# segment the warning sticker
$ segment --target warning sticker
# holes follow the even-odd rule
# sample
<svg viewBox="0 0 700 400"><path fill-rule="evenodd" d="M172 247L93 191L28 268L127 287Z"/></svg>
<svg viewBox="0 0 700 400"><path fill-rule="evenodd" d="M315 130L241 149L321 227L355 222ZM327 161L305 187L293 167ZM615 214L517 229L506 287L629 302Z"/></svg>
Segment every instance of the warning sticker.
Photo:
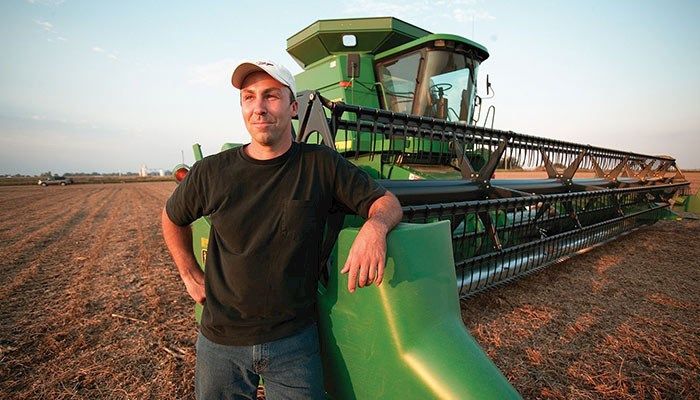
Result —
<svg viewBox="0 0 700 400"><path fill-rule="evenodd" d="M202 238L200 239L201 253L202 264L206 263L207 252L208 246L208 238Z"/></svg>

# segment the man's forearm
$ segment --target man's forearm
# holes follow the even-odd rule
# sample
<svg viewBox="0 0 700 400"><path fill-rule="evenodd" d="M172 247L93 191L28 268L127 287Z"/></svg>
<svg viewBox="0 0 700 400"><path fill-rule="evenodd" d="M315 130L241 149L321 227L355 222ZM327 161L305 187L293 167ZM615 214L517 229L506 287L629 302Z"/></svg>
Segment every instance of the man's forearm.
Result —
<svg viewBox="0 0 700 400"><path fill-rule="evenodd" d="M204 275L197 262L193 254L192 241L192 232L189 226L183 227L179 226L172 222L164 209L162 213L162 224L164 240L169 250L178 269L180 275L187 288L188 292L195 300L199 302L203 301L203 297ZM201 286L201 294L199 289Z"/></svg>
<svg viewBox="0 0 700 400"><path fill-rule="evenodd" d="M383 196L374 201L368 213L368 220L365 222L372 224L377 229L382 229L384 236L401 221L403 215L399 201L392 193L387 191Z"/></svg>

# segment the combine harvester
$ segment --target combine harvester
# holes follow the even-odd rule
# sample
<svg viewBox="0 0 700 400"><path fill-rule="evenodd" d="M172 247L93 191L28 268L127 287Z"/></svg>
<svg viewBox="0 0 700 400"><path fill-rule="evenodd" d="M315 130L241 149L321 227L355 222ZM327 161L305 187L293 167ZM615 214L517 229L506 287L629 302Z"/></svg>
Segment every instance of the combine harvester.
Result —
<svg viewBox="0 0 700 400"><path fill-rule="evenodd" d="M357 164L400 199L405 219L389 236L385 284L349 293L338 271L363 220L341 212L329 217L327 225L327 273L318 289L320 327L327 394L334 399L411 398L492 399L520 398L515 390L469 334L461 320L459 300L533 272L668 216L672 199L687 192L689 185L673 158L627 152L504 131L477 126L482 105L476 89L478 66L490 56L484 47L460 36L432 33L394 18L319 20L288 39L287 51L305 70L296 76L298 89L299 121L295 128L297 141L326 144ZM193 224L195 252L202 267L209 236L209 222L206 216ZM496 179L497 170L506 166L529 170L540 169L545 179ZM485 113L493 126L494 107ZM187 170L185 165L175 173L182 179ZM195 158L202 158L200 147L195 144ZM237 146L227 143L222 150Z"/></svg>

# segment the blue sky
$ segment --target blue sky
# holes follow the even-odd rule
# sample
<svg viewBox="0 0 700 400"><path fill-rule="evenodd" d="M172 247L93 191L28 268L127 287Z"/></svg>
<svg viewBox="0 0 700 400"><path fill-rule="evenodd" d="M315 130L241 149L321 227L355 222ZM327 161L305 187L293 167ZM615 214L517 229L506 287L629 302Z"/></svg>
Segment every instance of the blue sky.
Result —
<svg viewBox="0 0 700 400"><path fill-rule="evenodd" d="M318 19L381 16L394 16L436 33L449 33L471 38L487 47L491 56L480 68L479 88L483 95L487 73L497 94L484 105L496 105L495 128L644 153L673 155L682 168L700 168L700 73L700 1L528 1L450 0L265 2L236 2L212 1L186 2L5 0L0 5L0 174L82 171L86 172L137 171L143 163L153 169L169 169L179 162L184 149L186 162L192 163L191 143L200 142L206 154L218 151L223 142L248 142L238 104L238 93L229 85L232 68L243 58L265 58L283 62L295 73L301 70L285 52L287 38Z"/></svg>

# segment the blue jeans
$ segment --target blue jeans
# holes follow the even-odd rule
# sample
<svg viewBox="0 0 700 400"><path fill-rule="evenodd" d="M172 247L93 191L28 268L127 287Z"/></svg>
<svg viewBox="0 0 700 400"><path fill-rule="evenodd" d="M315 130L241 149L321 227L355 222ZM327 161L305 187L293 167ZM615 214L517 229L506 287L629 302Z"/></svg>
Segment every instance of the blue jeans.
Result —
<svg viewBox="0 0 700 400"><path fill-rule="evenodd" d="M199 332L196 345L195 393L198 400L241 399L256 399L256 390L260 377L264 378L266 400L285 399L324 399L323 379L319 348L318 331L315 323L298 333L289 337L261 344L248 346L234 346L215 344Z"/></svg>

